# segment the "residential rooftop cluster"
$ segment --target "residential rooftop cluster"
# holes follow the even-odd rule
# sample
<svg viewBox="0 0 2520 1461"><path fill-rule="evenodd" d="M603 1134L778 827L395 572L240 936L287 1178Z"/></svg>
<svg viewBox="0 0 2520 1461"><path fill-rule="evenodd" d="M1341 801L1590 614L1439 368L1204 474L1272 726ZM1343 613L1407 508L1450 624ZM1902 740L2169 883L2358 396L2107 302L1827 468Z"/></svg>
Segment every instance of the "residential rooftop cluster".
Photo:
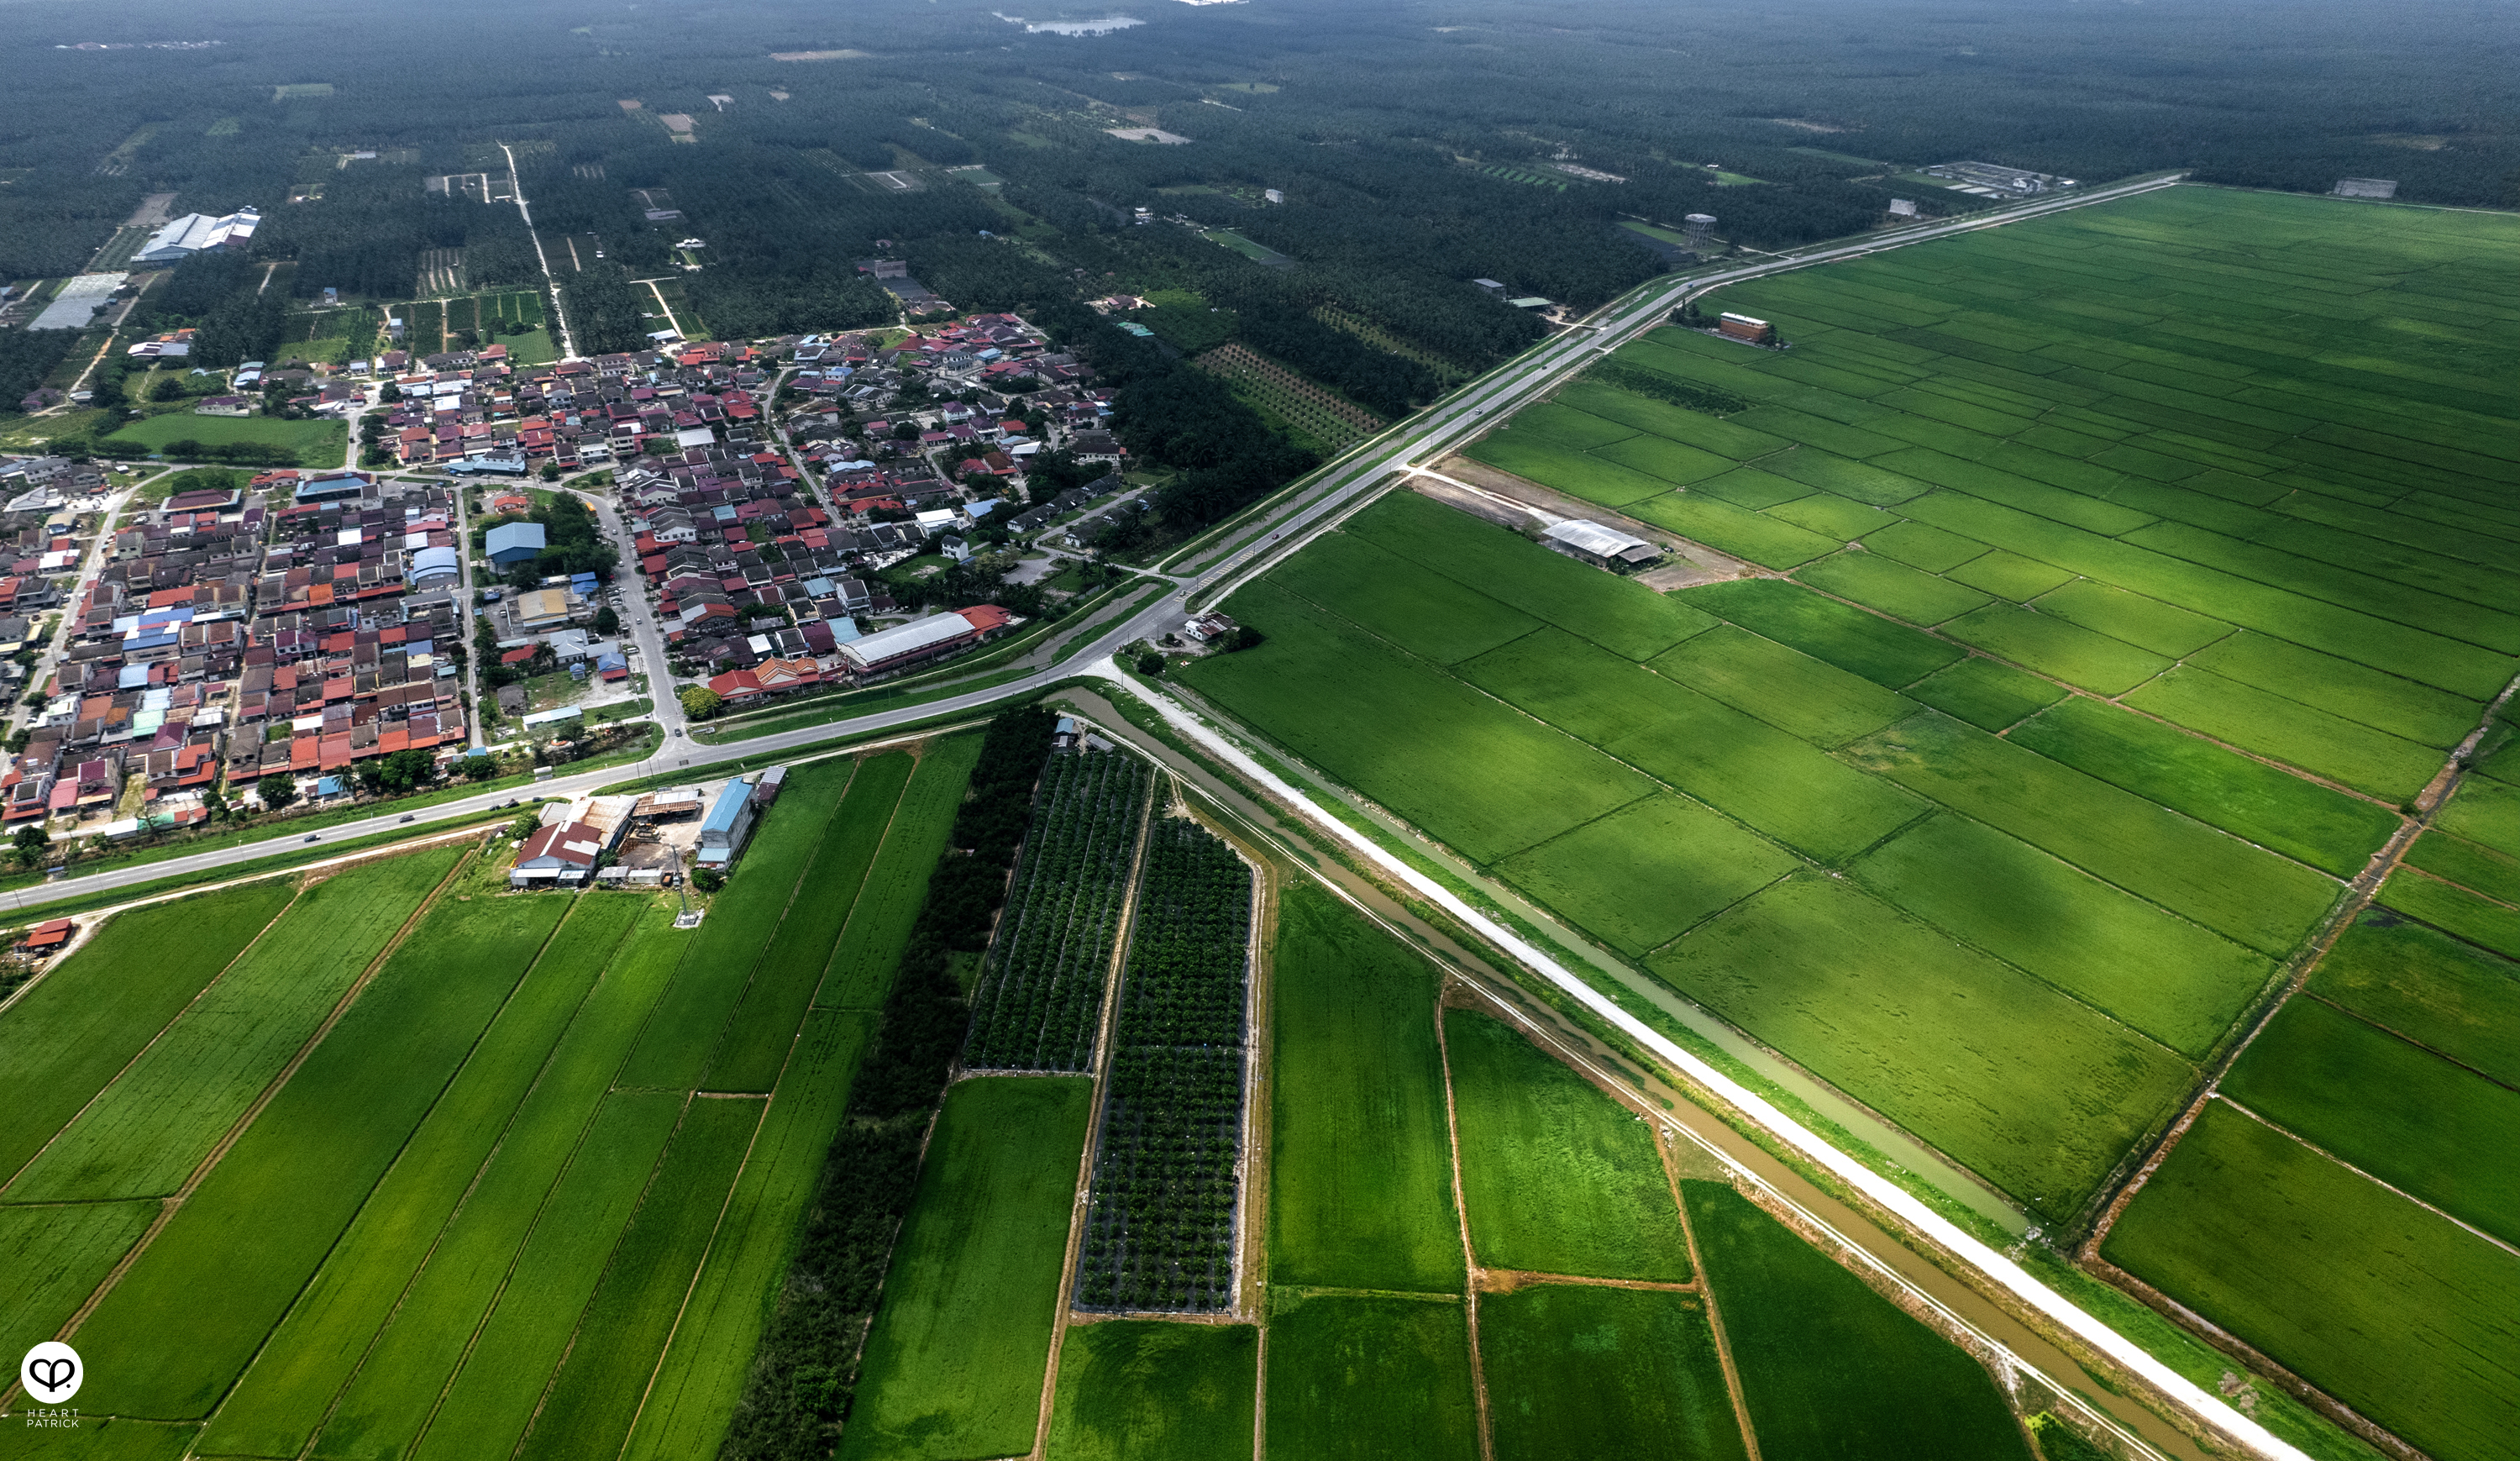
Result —
<svg viewBox="0 0 2520 1461"><path fill-rule="evenodd" d="M884 345L868 335L805 336L767 344L757 356L798 367L787 382L792 407L778 426L793 451L786 455L728 423L709 435L644 432L616 474L616 500L635 536L632 549L674 662L729 703L893 673L970 646L1013 621L1003 608L984 604L880 630L873 622L904 612L878 576L880 570L929 548L958 563L971 558L968 536L986 525L1032 531L1118 484L1118 477L1023 511L1013 499L1033 460L1055 445L1076 461L1117 464L1126 453L1105 432L1110 392L1090 387L1091 369L1048 349L1046 339L1015 315L996 313L918 332ZM683 346L683 359L701 352L723 360L741 346ZM1036 429L1011 413L1021 409L1041 423Z"/></svg>
<svg viewBox="0 0 2520 1461"><path fill-rule="evenodd" d="M965 564L992 543L1049 528L1121 487L1125 451L1107 431L1112 394L1018 316L992 313L900 335L809 335L757 342L669 342L656 349L520 367L503 345L419 357L391 349L329 378L251 361L196 412L248 413L282 397L308 410L358 413L382 394L376 444L405 472L276 470L125 508L113 531L96 540L108 480L103 469L46 456L0 461L0 655L25 705L22 749L0 780L0 816L70 837L120 836L203 821L218 798L252 805L278 777L293 800L349 793L372 758L423 751L443 770L475 741L474 720L537 731L580 709L525 683L564 668L605 688L595 699L634 697L631 637L602 616L608 588L588 562L551 577L550 518L533 490L448 479L612 466L604 528L639 571L619 587L654 617L669 663L646 666L651 697L672 697L678 672L739 706L799 689L878 679L966 650L1023 621L978 594L901 593L883 571L922 552ZM181 332L144 342L152 358L183 362L193 341ZM483 706L468 708L465 656L477 654ZM1056 454L1061 473L1038 492L1035 468ZM64 616L57 658L50 651L50 610ZM1108 470L1079 486L1075 463Z"/></svg>
<svg viewBox="0 0 2520 1461"><path fill-rule="evenodd" d="M63 653L37 689L44 701L25 723L26 745L0 779L0 817L12 825L54 823L64 833L112 836L201 820L223 773L231 799L254 800L265 777L292 778L292 796L319 796L356 762L408 750L455 753L469 734L453 666L440 647L458 628L449 579L424 571L432 553L455 548L451 499L441 484L379 480L370 474L281 471L255 476L246 487L183 491L117 528L68 609ZM74 535L49 552L78 554Z"/></svg>
<svg viewBox="0 0 2520 1461"><path fill-rule="evenodd" d="M769 376L752 346L703 343L529 367L509 364L504 344L473 352L432 355L391 378L401 398L389 407L385 427L398 461L410 468L489 455L559 465L563 471L636 455L658 441L687 445L728 437L751 440L763 409L755 391ZM409 365L391 353L382 358L390 366Z"/></svg>

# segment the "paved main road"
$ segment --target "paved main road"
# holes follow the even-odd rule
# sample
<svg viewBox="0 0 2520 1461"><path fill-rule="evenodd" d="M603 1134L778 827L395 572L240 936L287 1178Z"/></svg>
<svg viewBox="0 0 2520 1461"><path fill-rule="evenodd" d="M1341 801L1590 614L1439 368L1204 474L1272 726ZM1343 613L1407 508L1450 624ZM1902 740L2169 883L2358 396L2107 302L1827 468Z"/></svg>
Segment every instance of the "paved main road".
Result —
<svg viewBox="0 0 2520 1461"><path fill-rule="evenodd" d="M1426 465L1549 390L1628 340L1669 320L1671 310L1716 288L1791 270L1829 263L2174 186L2183 174L2171 174L2053 197L1898 233L1821 246L1744 265L1657 279L1603 307L1564 333L1344 456L1333 469L1290 498L1276 516L1241 526L1217 544L1174 559L1172 567L1196 571L1196 582L1218 586L1215 599L1300 543L1301 531L1325 525L1360 491L1408 467Z"/></svg>
<svg viewBox="0 0 2520 1461"><path fill-rule="evenodd" d="M1211 603L1320 532L1399 470L1434 461L1500 418L1545 393L1623 341L1668 320L1671 309L1711 289L1783 271L1835 261L2154 190L2177 183L2176 174L2083 191L1925 227L1780 255L1755 263L1651 282L1430 409L1348 453L1328 471L1210 545L1174 559L1172 591L1104 628L1063 664L966 694L720 746L703 746L669 734L680 713L667 692L662 645L649 643L655 627L635 610L633 617L659 714L670 732L657 753L645 762L554 778L526 790L511 789L337 825L316 835L325 844L396 831L406 815L415 834L451 821L474 817L519 797L573 797L627 778L670 774L702 778L724 763L880 734L913 723L965 713L1034 694L1136 640L1150 638L1180 624L1192 602ZM272 839L65 881L22 892L25 908L175 876L206 875L291 847L286 830Z"/></svg>
<svg viewBox="0 0 2520 1461"><path fill-rule="evenodd" d="M630 574L618 574L612 582L622 605L622 614L639 656L639 672L647 676L653 717L666 734L668 747L677 745L688 720L674 690L662 630L640 581ZM635 556L636 536L628 530L609 496L571 486L569 490L594 512L605 534L627 556Z"/></svg>

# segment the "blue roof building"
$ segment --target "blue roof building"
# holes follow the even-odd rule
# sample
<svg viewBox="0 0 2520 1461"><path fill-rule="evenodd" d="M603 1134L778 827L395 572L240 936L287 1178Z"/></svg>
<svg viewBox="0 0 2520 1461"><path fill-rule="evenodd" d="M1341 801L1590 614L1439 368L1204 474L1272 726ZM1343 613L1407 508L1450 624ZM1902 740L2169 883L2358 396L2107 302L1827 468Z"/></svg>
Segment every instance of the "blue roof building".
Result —
<svg viewBox="0 0 2520 1461"><path fill-rule="evenodd" d="M484 548L493 563L503 569L537 558L547 545L545 529L541 523L507 523L490 528L485 535Z"/></svg>
<svg viewBox="0 0 2520 1461"><path fill-rule="evenodd" d="M416 590L455 580L461 576L461 559L457 549L450 546L431 546L418 549L408 561L406 571L408 585Z"/></svg>
<svg viewBox="0 0 2520 1461"><path fill-rule="evenodd" d="M292 492L292 500L298 506L357 498L367 490L368 480L353 473L337 473L333 475L311 478L301 482Z"/></svg>
<svg viewBox="0 0 2520 1461"><path fill-rule="evenodd" d="M700 866L724 869L741 849L752 826L754 809L750 786L739 777L729 780L719 792L702 823L696 859Z"/></svg>

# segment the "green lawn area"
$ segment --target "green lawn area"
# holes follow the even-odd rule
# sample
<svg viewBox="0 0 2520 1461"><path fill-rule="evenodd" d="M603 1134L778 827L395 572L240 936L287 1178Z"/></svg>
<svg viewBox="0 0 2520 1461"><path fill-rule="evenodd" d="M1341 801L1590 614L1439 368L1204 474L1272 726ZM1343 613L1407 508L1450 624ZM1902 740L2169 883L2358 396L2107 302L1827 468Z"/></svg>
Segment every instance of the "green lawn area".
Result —
<svg viewBox="0 0 2520 1461"><path fill-rule="evenodd" d="M1474 1251L1484 1265L1534 1272L1685 1282L1691 1276L1686 1238L1651 1129L1515 1029L1487 1016L1448 1010L1445 1025L1464 1194Z"/></svg>
<svg viewBox="0 0 2520 1461"><path fill-rule="evenodd" d="M1357 1461L1405 1455L1424 1461L1473 1461L1479 1450L1465 1315L1461 1299L1338 1296L1308 1297L1273 1293L1267 1359L1266 1457L1271 1461Z"/></svg>
<svg viewBox="0 0 2520 1461"><path fill-rule="evenodd" d="M1499 1461L1541 1461L1597 1456L1675 1456L1696 1461L1734 1461L1747 1453L1726 1384L1703 1299L1694 1294L1595 1287L1536 1285L1481 1301L1479 1344L1490 1392L1491 1423Z"/></svg>
<svg viewBox="0 0 2520 1461"><path fill-rule="evenodd" d="M539 327L522 334L501 333L494 342L508 347L511 363L518 365L537 365L550 363L559 359L559 346L548 327Z"/></svg>
<svg viewBox="0 0 2520 1461"><path fill-rule="evenodd" d="M1046 1453L1054 1461L1130 1461L1141 1456L1162 1456L1171 1461L1249 1461L1256 1398L1259 1329L1246 1325L1216 1326L1118 1320L1069 1328L1061 1347L1057 1400Z"/></svg>
<svg viewBox="0 0 2520 1461"><path fill-rule="evenodd" d="M1430 967L1308 883L1289 887L1280 916L1276 954L1270 1240L1274 1279L1282 1283L1363 1289L1457 1292L1465 1272L1452 1202L1442 1067L1435 1027L1436 975Z"/></svg>
<svg viewBox="0 0 2520 1461"><path fill-rule="evenodd" d="M106 439L118 442L137 442L161 451L171 442L190 439L209 446L252 442L295 449L301 466L339 466L347 441L348 426L338 421L287 421L261 417L236 418L198 416L188 408L153 416L121 427Z"/></svg>
<svg viewBox="0 0 2520 1461"><path fill-rule="evenodd" d="M1977 1360L1894 1304L1729 1186L1695 1179L1681 1184L1762 1456L1907 1456L2029 1461L2030 1453L2001 1391Z"/></svg>
<svg viewBox="0 0 2520 1461"><path fill-rule="evenodd" d="M2176 1147L2109 1234L2102 1256L2178 1298L2273 1358L2435 1455L2493 1461L2520 1456L2520 1257L2348 1169L2293 1138L2216 1101Z"/></svg>
<svg viewBox="0 0 2520 1461"><path fill-rule="evenodd" d="M1210 241L1262 264L1281 264L1293 262L1287 256L1244 237L1235 230L1223 228L1208 228L1202 234Z"/></svg>
<svg viewBox="0 0 2520 1461"><path fill-rule="evenodd" d="M71 410L48 416L0 415L0 448L26 449L45 441L86 435L107 414L101 409Z"/></svg>

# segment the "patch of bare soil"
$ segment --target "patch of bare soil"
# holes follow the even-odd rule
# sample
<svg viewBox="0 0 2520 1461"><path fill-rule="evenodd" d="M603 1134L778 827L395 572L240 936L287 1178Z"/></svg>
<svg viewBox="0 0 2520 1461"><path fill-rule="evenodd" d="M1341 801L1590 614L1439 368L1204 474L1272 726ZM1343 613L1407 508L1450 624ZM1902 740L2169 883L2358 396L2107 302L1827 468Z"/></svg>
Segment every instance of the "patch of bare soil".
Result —
<svg viewBox="0 0 2520 1461"><path fill-rule="evenodd" d="M1580 499L1455 453L1442 460L1431 470L1533 509L1535 516L1590 521L1644 539L1663 547L1670 556L1666 563L1637 575L1638 580L1660 591L1741 578L1774 575L1753 564L1675 534L1667 528L1622 515L1613 509ZM1492 521L1502 521L1510 508L1488 502L1482 510L1467 506L1477 495L1453 489L1438 498ZM1432 497L1442 485L1418 477L1413 484Z"/></svg>

